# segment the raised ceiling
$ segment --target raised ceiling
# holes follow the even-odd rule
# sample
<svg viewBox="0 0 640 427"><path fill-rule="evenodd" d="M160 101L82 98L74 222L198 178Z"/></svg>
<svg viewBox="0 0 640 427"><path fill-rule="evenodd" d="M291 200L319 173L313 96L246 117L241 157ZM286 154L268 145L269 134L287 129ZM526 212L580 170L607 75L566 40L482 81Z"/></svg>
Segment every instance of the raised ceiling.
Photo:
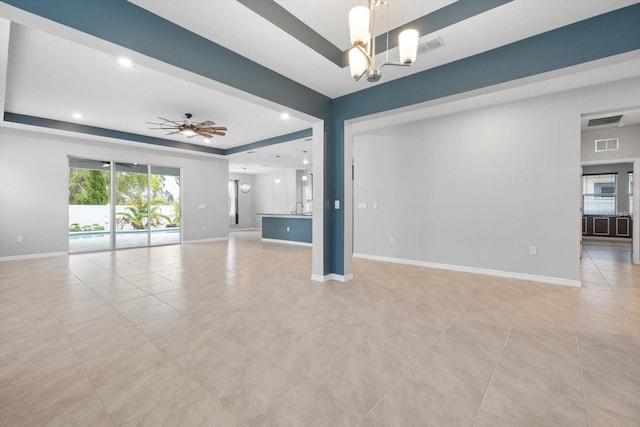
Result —
<svg viewBox="0 0 640 427"><path fill-rule="evenodd" d="M315 119L309 116L185 70L155 57L153 58L49 21L0 2L0 23L4 29L10 26L10 36L0 42L8 60L0 62L8 76L0 82L4 112L74 123L71 113L78 111L85 117L78 123L90 126L212 147L224 150L308 129ZM251 0L222 0L212 1L190 0L130 0L136 5L330 98L334 98L371 87L367 81L354 82L347 68L339 66L279 26L277 19L265 17L246 6ZM439 36L444 43L444 47L428 52L422 48L415 64L409 68L385 68L380 84L489 50L638 2L629 0L560 0L545 2L517 1L492 1L493 8L421 35L421 43ZM365 0L260 0L257 4L266 9L285 11L303 24L302 31L310 30L342 52L349 47L347 20L348 10L355 5L366 4ZM160 131L151 131L146 123L159 117L179 118L185 113L192 113L195 120L211 120L230 129L227 135L205 143L199 138L187 139L180 135L166 136ZM468 1L389 0L390 28L455 7L462 9L475 3ZM190 46L155 46L153 38L144 41L170 57L189 51ZM235 154L228 157L236 168L250 165L248 157ZM303 139L292 137L292 147L280 146L280 151L301 152ZM123 69L116 63L119 56L130 57L134 63L131 69ZM281 119L280 115L284 110L292 114L288 120ZM262 149L267 157L276 149ZM397 53L393 49L388 53L393 59ZM256 164L267 164L264 159L257 159Z"/></svg>

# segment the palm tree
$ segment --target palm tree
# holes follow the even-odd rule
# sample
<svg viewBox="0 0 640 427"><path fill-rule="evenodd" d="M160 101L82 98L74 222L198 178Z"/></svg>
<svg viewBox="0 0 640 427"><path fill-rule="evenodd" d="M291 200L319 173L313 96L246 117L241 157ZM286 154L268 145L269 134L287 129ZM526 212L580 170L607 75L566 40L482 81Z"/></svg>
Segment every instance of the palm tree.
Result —
<svg viewBox="0 0 640 427"><path fill-rule="evenodd" d="M149 224L148 218L149 210L149 204L145 201L143 202L141 197L138 197L132 200L134 204L126 207L124 212L117 212L116 215L119 216L118 221L122 226L127 223L131 224L134 229L138 230L147 228ZM159 199L154 199L152 202L152 206L150 211L151 217L151 226L154 227L161 225L161 220L163 219L170 223L171 219L166 215L160 213L161 207L157 205L162 205L164 201Z"/></svg>

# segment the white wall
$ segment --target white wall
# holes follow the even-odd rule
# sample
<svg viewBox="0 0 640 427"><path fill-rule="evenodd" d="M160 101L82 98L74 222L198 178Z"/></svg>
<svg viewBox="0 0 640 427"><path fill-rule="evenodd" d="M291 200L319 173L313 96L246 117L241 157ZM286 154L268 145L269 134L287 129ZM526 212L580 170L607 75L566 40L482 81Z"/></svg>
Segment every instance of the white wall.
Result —
<svg viewBox="0 0 640 427"><path fill-rule="evenodd" d="M183 241L188 241L228 237L228 160L218 158L181 154L125 145L94 141L6 128L0 128L0 257L56 252L66 252L68 248L68 156L104 160L113 160L182 168L181 195ZM16 242L18 234L23 236L23 243ZM203 210L198 205L206 205Z"/></svg>
<svg viewBox="0 0 640 427"><path fill-rule="evenodd" d="M259 225L257 220L254 200L256 192L253 175L249 174L229 173L229 180L238 180L240 184L243 182L247 182L251 187L249 193L243 193L242 191L238 191L238 224L228 225L231 230L259 228Z"/></svg>
<svg viewBox="0 0 640 427"><path fill-rule="evenodd" d="M634 125L632 126L626 126L621 128L615 127L583 131L581 134L581 160L584 162L594 162L624 159L636 158L640 157L640 125ZM595 140L600 139L606 139L609 138L619 138L619 150L613 151L609 151L595 152Z"/></svg>
<svg viewBox="0 0 640 427"><path fill-rule="evenodd" d="M271 173L255 175L254 179L255 187L254 204L256 213L273 213L277 214L290 213L295 209L297 199L296 194L296 170L291 169ZM280 179L279 183L275 182L276 178Z"/></svg>
<svg viewBox="0 0 640 427"><path fill-rule="evenodd" d="M640 78L625 81L509 103L421 121L358 135L354 139L354 252L358 254L441 265L471 270L480 269L560 283L579 284L580 205L580 114L590 111L599 111L634 105L634 94L640 93ZM530 246L537 246L537 256L529 255ZM360 203L367 203L367 208L359 208Z"/></svg>

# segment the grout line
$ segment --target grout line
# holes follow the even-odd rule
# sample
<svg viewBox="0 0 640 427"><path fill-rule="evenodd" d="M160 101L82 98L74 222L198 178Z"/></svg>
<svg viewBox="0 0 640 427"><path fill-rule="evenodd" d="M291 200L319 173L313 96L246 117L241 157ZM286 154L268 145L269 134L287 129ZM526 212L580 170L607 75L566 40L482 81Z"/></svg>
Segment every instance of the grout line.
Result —
<svg viewBox="0 0 640 427"><path fill-rule="evenodd" d="M416 359L405 371L388 389L380 398L376 403L372 405L370 409L363 415L355 426L358 427L366 418L378 405L397 385L401 380L405 378L410 371L416 366L422 357L428 353L436 342L444 335L446 331L450 329L453 324L457 321L468 308L472 303L469 303L442 331L425 350L416 357Z"/></svg>
<svg viewBox="0 0 640 427"><path fill-rule="evenodd" d="M586 391L583 372L583 367L581 357L579 341L577 331L574 327L574 331L576 339L576 347L578 358L580 373L582 389L584 405L585 407L585 414L587 425L587 427L591 426L590 425L590 420L588 407L586 395Z"/></svg>
<svg viewBox="0 0 640 427"><path fill-rule="evenodd" d="M482 399L479 405L473 422L472 427L476 425L481 409L486 397L489 387L491 384L501 360L511 334L513 327L518 316L518 311L516 310L510 326L502 348L494 366L491 376L485 388ZM523 299L526 292L526 287L532 285L525 285L519 299L518 304L519 305Z"/></svg>

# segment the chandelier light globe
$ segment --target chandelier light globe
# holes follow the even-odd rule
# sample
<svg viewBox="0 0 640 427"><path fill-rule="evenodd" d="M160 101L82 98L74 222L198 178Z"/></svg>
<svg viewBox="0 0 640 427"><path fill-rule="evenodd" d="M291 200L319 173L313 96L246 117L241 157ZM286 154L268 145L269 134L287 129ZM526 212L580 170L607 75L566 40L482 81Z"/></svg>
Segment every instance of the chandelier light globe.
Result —
<svg viewBox="0 0 640 427"><path fill-rule="evenodd" d="M249 192L251 187L249 183L245 182L242 182L239 187L242 193L246 193L245 194Z"/></svg>
<svg viewBox="0 0 640 427"><path fill-rule="evenodd" d="M400 57L400 62L403 64L410 64L414 62L416 58L417 54L418 39L419 37L418 31L414 29L409 29L402 31L399 35L398 41Z"/></svg>
<svg viewBox="0 0 640 427"><path fill-rule="evenodd" d="M369 42L370 36L369 30L370 22L370 8L363 6L356 6L349 11L349 21L351 44L354 45L365 45Z"/></svg>
<svg viewBox="0 0 640 427"><path fill-rule="evenodd" d="M364 53L359 49L359 48L355 47L349 50L349 60L351 75L352 77L356 78L362 75L367 69L367 59Z"/></svg>

